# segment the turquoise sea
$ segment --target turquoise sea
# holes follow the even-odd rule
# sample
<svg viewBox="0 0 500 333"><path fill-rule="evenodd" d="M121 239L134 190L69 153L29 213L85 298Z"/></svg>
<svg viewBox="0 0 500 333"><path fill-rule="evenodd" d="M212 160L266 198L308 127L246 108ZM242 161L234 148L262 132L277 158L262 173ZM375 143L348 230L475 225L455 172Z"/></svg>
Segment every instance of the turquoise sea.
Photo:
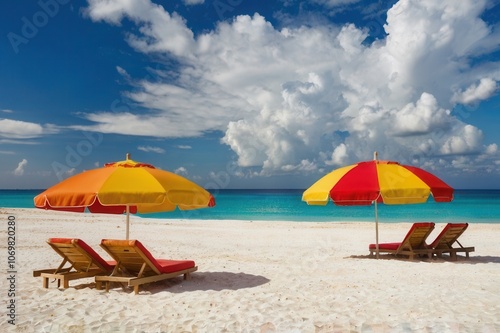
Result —
<svg viewBox="0 0 500 333"><path fill-rule="evenodd" d="M356 207L343 207L330 204L326 206L309 206L300 200L304 190L229 190L225 189L212 192L216 200L216 207L191 211L179 211L140 215L146 218L185 219L222 219L255 220L308 221L324 222L347 221L374 221L374 206ZM449 203L435 203L431 197L426 204L408 205L379 205L379 223L427 221L442 222L500 223L500 190L455 190L454 200ZM0 207L33 208L33 198L44 190L0 190Z"/></svg>

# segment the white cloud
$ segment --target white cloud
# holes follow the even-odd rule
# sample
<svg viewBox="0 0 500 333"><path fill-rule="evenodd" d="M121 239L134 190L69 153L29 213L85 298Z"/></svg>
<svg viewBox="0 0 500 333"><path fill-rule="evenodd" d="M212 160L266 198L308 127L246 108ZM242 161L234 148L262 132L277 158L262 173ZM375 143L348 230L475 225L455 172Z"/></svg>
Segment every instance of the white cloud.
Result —
<svg viewBox="0 0 500 333"><path fill-rule="evenodd" d="M497 85L496 81L490 78L482 78L478 84L473 84L468 87L465 91L457 93L456 92L452 98L452 101L465 104L469 104L480 101L485 100L492 96L497 90Z"/></svg>
<svg viewBox="0 0 500 333"><path fill-rule="evenodd" d="M13 110L7 109L2 109L1 111L5 113L13 113Z"/></svg>
<svg viewBox="0 0 500 333"><path fill-rule="evenodd" d="M126 70L119 66L116 66L116 69L118 73L122 76L127 79L130 79L131 78L129 74L128 74Z"/></svg>
<svg viewBox="0 0 500 333"><path fill-rule="evenodd" d="M56 172L56 176L60 179L63 179L72 176L76 174L76 169L74 168L67 168L63 169L62 169Z"/></svg>
<svg viewBox="0 0 500 333"><path fill-rule="evenodd" d="M136 149L146 152L152 152L160 154L166 153L164 149L160 147L146 146L140 146Z"/></svg>
<svg viewBox="0 0 500 333"><path fill-rule="evenodd" d="M193 148L189 145L178 145L177 148L182 149L191 149Z"/></svg>
<svg viewBox="0 0 500 333"><path fill-rule="evenodd" d="M188 175L188 172L186 168L184 167L180 167L174 170L175 175L176 174L186 176Z"/></svg>
<svg viewBox="0 0 500 333"><path fill-rule="evenodd" d="M119 25L122 19L126 17L130 19L142 27L140 29L141 36L139 36L129 33L127 39L130 45L140 51L145 53L154 52L170 52L178 56L186 56L190 53L194 43L192 31L187 28L185 24L185 20L177 14L170 14L164 10L162 6L152 3L148 0L88 0L89 6L85 13L94 21L105 21L112 24Z"/></svg>
<svg viewBox="0 0 500 333"><path fill-rule="evenodd" d="M455 134L446 139L446 140L441 148L441 152L444 154L461 154L476 153L480 151L482 147L481 145L482 139L482 132L474 126L470 125L466 125L463 127L458 129L454 132Z"/></svg>
<svg viewBox="0 0 500 333"><path fill-rule="evenodd" d="M424 92L416 104L410 103L399 110L395 110L391 113L393 116L391 120L394 134L403 136L410 135L416 135L429 134L438 129L445 130L449 129L452 119L450 116L450 112L439 107L434 96Z"/></svg>
<svg viewBox="0 0 500 333"><path fill-rule="evenodd" d="M42 125L30 122L21 121L9 119L0 119L0 138L14 139L26 139L35 138L48 134L58 133L58 129L54 125L48 124Z"/></svg>
<svg viewBox="0 0 500 333"><path fill-rule="evenodd" d="M312 0L313 3L316 3L324 6L328 8L333 8L347 5L359 2L361 0Z"/></svg>
<svg viewBox="0 0 500 333"><path fill-rule="evenodd" d="M347 146L343 143L341 143L334 149L331 155L331 160L324 161L326 165L342 165L346 164L348 156L347 151Z"/></svg>
<svg viewBox="0 0 500 333"><path fill-rule="evenodd" d="M386 38L367 46L364 42L368 34L353 25L337 26L315 25L277 30L262 15L238 16L231 22L220 22L215 30L194 36L182 18L149 1L89 0L88 15L94 20L118 24L127 17L139 27L138 34L126 37L131 46L143 53L159 53L176 59L182 66L175 74L158 68L153 79L135 80L136 89L126 96L151 113L117 113L105 112L85 115L94 125L73 128L111 133L164 137L181 137L200 136L209 131L223 131L223 141L237 154L239 166L261 168L261 174L314 170L330 165L370 159L376 149L383 159L415 160L417 156L433 157L438 155L477 154L492 150L484 142L481 130L457 118L452 111L457 103L471 103L489 98L497 92L496 81L500 80L500 64L489 61L475 62L474 57L498 50L499 33L480 19L487 4L485 0L400 1L387 12ZM350 2L317 0L324 5L335 6Z"/></svg>
<svg viewBox="0 0 500 333"><path fill-rule="evenodd" d="M197 5L202 4L206 1L204 0L183 0L184 4L187 5Z"/></svg>
<svg viewBox="0 0 500 333"><path fill-rule="evenodd" d="M13 171L14 175L19 176L20 176L24 175L25 169L26 165L27 167L28 161L25 159L23 159L20 163L19 161L17 168Z"/></svg>

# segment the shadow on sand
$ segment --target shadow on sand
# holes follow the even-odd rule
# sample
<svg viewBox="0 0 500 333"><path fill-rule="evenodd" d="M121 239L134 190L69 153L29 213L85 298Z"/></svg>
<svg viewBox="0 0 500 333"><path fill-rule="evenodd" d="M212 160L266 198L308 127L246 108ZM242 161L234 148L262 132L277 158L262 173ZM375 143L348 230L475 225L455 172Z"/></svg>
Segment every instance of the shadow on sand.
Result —
<svg viewBox="0 0 500 333"><path fill-rule="evenodd" d="M221 272L197 272L191 273L191 277L185 281L182 276L166 280L143 285L140 286L139 294L147 293L148 294L154 294L162 292L177 293L212 290L216 291L229 290L235 290L256 287L268 283L270 280L262 276L243 273ZM133 294L133 288L122 287L117 283L112 284L111 289L122 289L121 292ZM96 288L94 283L77 286L74 288L82 289L87 287Z"/></svg>
<svg viewBox="0 0 500 333"><path fill-rule="evenodd" d="M418 257L411 260L407 258L403 257L397 257L393 255L387 254L380 254L379 260L395 260L411 262L429 262L438 263L449 262L459 264L477 264L496 263L500 263L500 257L494 256L475 256L471 255L468 259L464 256L458 256L457 260L451 260L451 258L447 256L443 256L442 258L435 258L430 259L425 257L419 258ZM349 259L367 259L376 260L376 256L364 255L353 255L344 258Z"/></svg>
<svg viewBox="0 0 500 333"><path fill-rule="evenodd" d="M189 280L185 281L180 280L182 283L182 287L171 291L174 292L180 292L202 290L204 291L209 290L219 291L226 290L235 290L256 287L268 283L270 280L262 276L243 273L221 272L194 272Z"/></svg>

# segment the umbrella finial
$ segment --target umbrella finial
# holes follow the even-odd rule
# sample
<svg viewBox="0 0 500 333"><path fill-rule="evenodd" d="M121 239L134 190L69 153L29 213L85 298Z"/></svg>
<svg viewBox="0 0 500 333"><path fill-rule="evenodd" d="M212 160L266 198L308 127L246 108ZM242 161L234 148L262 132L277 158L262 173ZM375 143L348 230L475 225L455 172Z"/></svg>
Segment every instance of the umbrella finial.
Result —
<svg viewBox="0 0 500 333"><path fill-rule="evenodd" d="M131 157L129 152L128 154L127 152L126 156L126 160L130 160L130 156Z"/></svg>
<svg viewBox="0 0 500 333"><path fill-rule="evenodd" d="M374 160L377 161L378 159L378 154L376 150L374 153Z"/></svg>

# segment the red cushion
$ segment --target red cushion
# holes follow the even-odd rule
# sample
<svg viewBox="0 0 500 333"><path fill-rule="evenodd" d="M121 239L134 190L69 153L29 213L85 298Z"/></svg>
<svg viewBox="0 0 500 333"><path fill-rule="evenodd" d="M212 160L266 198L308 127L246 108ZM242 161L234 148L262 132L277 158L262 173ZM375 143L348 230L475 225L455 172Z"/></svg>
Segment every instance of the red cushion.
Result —
<svg viewBox="0 0 500 333"><path fill-rule="evenodd" d="M135 239L134 243L146 256L155 266L161 273L170 273L194 267L195 265L194 261L188 260L182 261L176 260L158 259L154 258L150 252L146 249L140 241L136 240Z"/></svg>
<svg viewBox="0 0 500 333"><path fill-rule="evenodd" d="M403 241L404 242L386 243L380 243L379 246L379 250L392 250L396 251L401 245L403 243L411 236L415 229L420 228L433 228L435 224L432 222L416 222L418 223L414 223L406 235ZM376 248L376 244L369 244L369 249L371 250L375 250Z"/></svg>
<svg viewBox="0 0 500 333"><path fill-rule="evenodd" d="M402 243L383 243L379 244L379 250L397 250L401 244ZM376 244L370 244L369 247L370 250L376 250Z"/></svg>
<svg viewBox="0 0 500 333"><path fill-rule="evenodd" d="M157 261L162 268L161 271L163 273L170 273L179 271L195 267L195 262L191 260L173 260L161 259L157 259Z"/></svg>
<svg viewBox="0 0 500 333"><path fill-rule="evenodd" d="M79 246L92 257L94 261L98 262L100 266L104 268L108 271L112 271L117 262L113 261L106 261L87 244L83 240L75 238L49 238L48 241L49 243L60 244L73 244L73 242Z"/></svg>
<svg viewBox="0 0 500 333"><path fill-rule="evenodd" d="M136 240L112 240L104 239L100 242L105 245L108 244L112 245L127 246L136 246L151 262L159 272L164 273L170 273L190 268L195 267L195 262L191 260L177 260L157 259L148 251L140 241Z"/></svg>

